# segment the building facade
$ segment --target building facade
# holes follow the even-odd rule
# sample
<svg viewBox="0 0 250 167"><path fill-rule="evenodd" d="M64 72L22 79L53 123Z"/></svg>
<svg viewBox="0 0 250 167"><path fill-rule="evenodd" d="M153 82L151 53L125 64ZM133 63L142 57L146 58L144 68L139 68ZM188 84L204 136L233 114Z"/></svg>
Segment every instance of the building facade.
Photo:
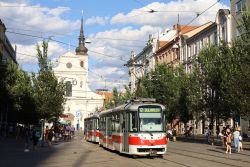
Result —
<svg viewBox="0 0 250 167"><path fill-rule="evenodd" d="M7 60L11 60L16 63L17 63L16 58L16 47L14 51L14 48L12 46L5 33L6 32L6 28L3 22L0 19L0 61L2 62L6 62Z"/></svg>
<svg viewBox="0 0 250 167"><path fill-rule="evenodd" d="M149 72L155 68L155 62L154 53L156 49L157 45L157 41L154 37L153 39L151 34L149 37L148 41L146 45L140 53L136 55L135 54L134 52L131 52L131 56L129 61L127 62L126 66L128 67L129 71L129 85L131 92L135 92L141 78L143 78Z"/></svg>
<svg viewBox="0 0 250 167"><path fill-rule="evenodd" d="M164 64L169 66L169 65L174 67L179 65L180 61L180 56L179 49L180 51L179 44L180 35L188 32L196 28L198 26L182 26L177 24L173 26L173 30L169 30L171 31L167 32L173 35L168 37L170 38L167 38L167 42L155 52L155 57L157 64Z"/></svg>
<svg viewBox="0 0 250 167"><path fill-rule="evenodd" d="M0 97L0 133L4 128L6 133L7 124L16 120L11 120L15 118L14 113L10 108L12 107L9 107L8 98L5 96L7 95L3 93L5 89L2 83L4 76L4 72L6 69L6 65L7 61L12 61L15 63L17 63L16 58L16 49L13 48L8 38L5 33L6 32L6 28L3 22L0 19Z"/></svg>
<svg viewBox="0 0 250 167"><path fill-rule="evenodd" d="M226 42L230 45L232 41L231 21L232 21L231 15L229 10L227 9L220 9L217 13L216 15L215 22L208 22L191 31L186 33L181 36L180 45L180 55L181 63L184 67L187 74L192 72L192 61L196 59L198 56L200 52L203 49L207 47L211 44L220 45L222 41ZM205 127L209 127L209 121L204 120L200 121L193 120L189 122L189 126L192 126L195 134L203 134L204 132ZM232 126L233 122L230 118L227 123L224 122L219 120L219 124L221 125L220 129L227 124ZM216 128L214 125L214 133L216 132ZM185 129L183 124L181 129Z"/></svg>
<svg viewBox="0 0 250 167"><path fill-rule="evenodd" d="M243 32L240 31L242 31L240 27L241 23L241 20L242 12L248 10L249 12L250 6L250 1L248 0L231 0L231 4L230 8L231 14L233 19L232 20L231 26L232 34L232 40L233 40Z"/></svg>
<svg viewBox="0 0 250 167"><path fill-rule="evenodd" d="M90 115L96 111L103 106L103 97L91 91L88 85L88 56L87 52L88 50L85 46L85 39L83 29L83 18L81 21L81 26L79 40L79 44L75 51L75 54L69 51L58 58L57 62L53 69L55 74L59 81L63 81L66 85L66 102L64 106L63 119L64 121L68 121L78 129L84 127L84 118Z"/></svg>
<svg viewBox="0 0 250 167"><path fill-rule="evenodd" d="M217 41L217 31L216 24L211 22L209 22L205 24L200 26L193 30L183 34L180 39L179 43L180 47L180 61L183 65L186 73L190 73L192 70L192 60L196 59L200 51L206 46L210 43L214 43L214 41Z"/></svg>

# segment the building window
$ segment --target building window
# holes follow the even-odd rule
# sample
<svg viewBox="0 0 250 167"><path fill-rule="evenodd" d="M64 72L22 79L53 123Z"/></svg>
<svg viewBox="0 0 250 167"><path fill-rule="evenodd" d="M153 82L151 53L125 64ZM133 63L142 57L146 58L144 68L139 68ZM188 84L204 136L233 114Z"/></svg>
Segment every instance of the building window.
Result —
<svg viewBox="0 0 250 167"><path fill-rule="evenodd" d="M67 81L66 84L66 91L65 96L71 97L72 95L72 85L70 81Z"/></svg>
<svg viewBox="0 0 250 167"><path fill-rule="evenodd" d="M244 27L243 29L242 25L240 25L236 27L236 36L238 37L242 34L244 34Z"/></svg>
<svg viewBox="0 0 250 167"><path fill-rule="evenodd" d="M214 44L217 45L218 44L217 37L217 31L215 31L214 34Z"/></svg>
<svg viewBox="0 0 250 167"><path fill-rule="evenodd" d="M80 61L80 66L83 67L84 67L84 61Z"/></svg>
<svg viewBox="0 0 250 167"><path fill-rule="evenodd" d="M237 2L235 6L236 6L235 13L237 15L241 13L242 11L246 9L246 1L245 0L241 0Z"/></svg>
<svg viewBox="0 0 250 167"><path fill-rule="evenodd" d="M191 46L189 44L188 49L188 57L192 56L191 55Z"/></svg>

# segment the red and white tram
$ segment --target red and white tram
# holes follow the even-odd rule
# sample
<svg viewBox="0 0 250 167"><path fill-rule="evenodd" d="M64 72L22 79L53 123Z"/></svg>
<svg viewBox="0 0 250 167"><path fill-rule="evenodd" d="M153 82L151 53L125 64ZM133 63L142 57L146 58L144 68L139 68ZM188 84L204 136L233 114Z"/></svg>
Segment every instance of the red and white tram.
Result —
<svg viewBox="0 0 250 167"><path fill-rule="evenodd" d="M102 146L112 150L116 150L119 152L132 155L162 155L166 153L167 147L167 140L165 128L165 108L163 105L156 103L154 99L138 99L110 110L104 111L99 114L99 123L100 133L99 144Z"/></svg>
<svg viewBox="0 0 250 167"><path fill-rule="evenodd" d="M99 142L99 116L97 115L93 115L84 119L84 136L85 140L92 142L100 143Z"/></svg>

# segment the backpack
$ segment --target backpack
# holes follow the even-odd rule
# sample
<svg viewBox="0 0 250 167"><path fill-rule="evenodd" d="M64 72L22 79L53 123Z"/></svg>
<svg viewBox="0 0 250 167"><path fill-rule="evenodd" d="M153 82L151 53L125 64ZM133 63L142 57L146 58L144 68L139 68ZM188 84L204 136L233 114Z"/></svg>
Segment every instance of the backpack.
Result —
<svg viewBox="0 0 250 167"><path fill-rule="evenodd" d="M40 132L38 131L35 132L35 137L40 138Z"/></svg>

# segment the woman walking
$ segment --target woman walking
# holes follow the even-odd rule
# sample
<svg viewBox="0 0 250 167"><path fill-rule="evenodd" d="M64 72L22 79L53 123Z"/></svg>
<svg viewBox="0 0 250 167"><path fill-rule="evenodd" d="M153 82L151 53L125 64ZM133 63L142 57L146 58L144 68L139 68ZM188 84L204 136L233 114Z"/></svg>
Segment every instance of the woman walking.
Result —
<svg viewBox="0 0 250 167"><path fill-rule="evenodd" d="M231 150L232 136L230 129L227 129L226 136L226 155L227 153L231 154Z"/></svg>

